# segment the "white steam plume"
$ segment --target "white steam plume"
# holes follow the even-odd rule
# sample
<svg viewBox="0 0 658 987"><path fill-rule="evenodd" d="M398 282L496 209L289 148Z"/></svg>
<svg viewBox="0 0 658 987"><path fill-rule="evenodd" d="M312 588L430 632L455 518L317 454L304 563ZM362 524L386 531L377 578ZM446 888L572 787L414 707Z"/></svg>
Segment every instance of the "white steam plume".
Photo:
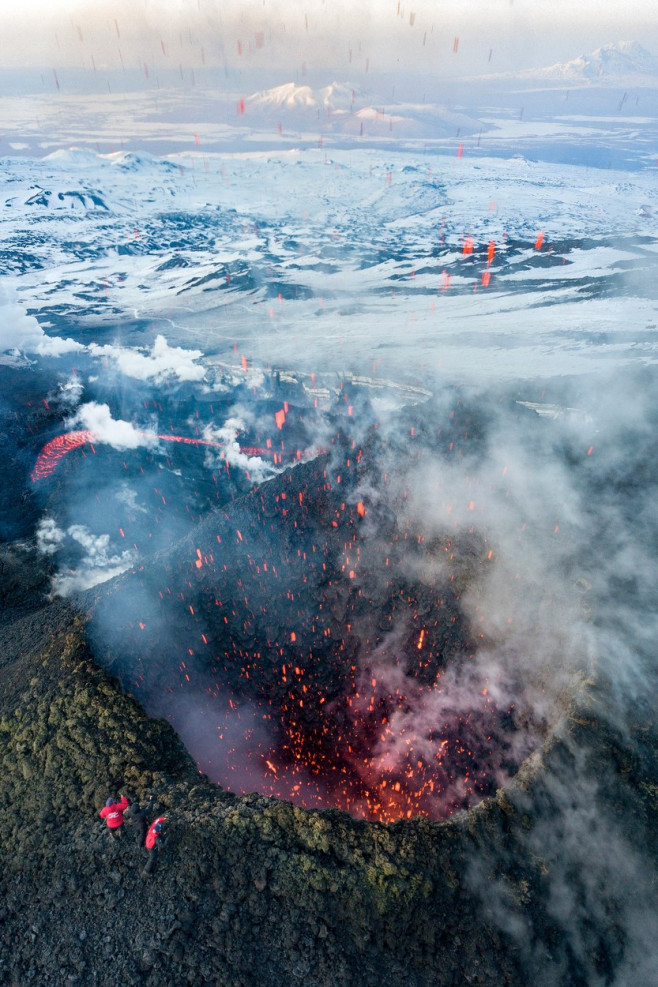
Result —
<svg viewBox="0 0 658 987"><path fill-rule="evenodd" d="M126 421L114 419L108 405L93 401L83 404L67 424L71 428L80 426L84 429L93 432L95 442L107 444L118 450L133 449L141 447L153 448L159 442L156 433L147 433L139 431L130 423Z"/></svg>
<svg viewBox="0 0 658 987"><path fill-rule="evenodd" d="M163 335L158 334L150 351L140 353L138 349L109 344L101 345L93 343L89 345L89 351L92 355L114 363L119 371L129 377L139 380L160 383L172 378L182 381L201 381L205 376L205 368L197 363L204 353L200 350L190 350L180 347L170 346Z"/></svg>

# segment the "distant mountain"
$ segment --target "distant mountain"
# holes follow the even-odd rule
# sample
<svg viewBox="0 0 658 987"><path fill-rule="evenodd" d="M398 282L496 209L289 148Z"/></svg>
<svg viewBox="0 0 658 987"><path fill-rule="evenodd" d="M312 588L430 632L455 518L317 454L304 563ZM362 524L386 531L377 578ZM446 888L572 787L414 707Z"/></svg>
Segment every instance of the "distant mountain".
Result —
<svg viewBox="0 0 658 987"><path fill-rule="evenodd" d="M605 85L609 84L632 83L636 85L658 84L658 58L634 41L621 41L604 45L588 55L582 55L566 63L558 63L544 68L528 70L518 74L524 78L541 79L568 83L593 84Z"/></svg>
<svg viewBox="0 0 658 987"><path fill-rule="evenodd" d="M290 82L252 95L246 101L246 108L253 112L266 112L272 110L316 110L350 112L356 101L361 105L372 95L361 90L357 90L347 83L332 83L325 87L315 90L308 86Z"/></svg>
<svg viewBox="0 0 658 987"><path fill-rule="evenodd" d="M481 122L465 114L434 104L403 103L386 101L372 91L344 82L334 82L326 86L316 88L291 82L253 94L244 101L245 118L271 126L275 121L287 130L309 131L314 130L330 133L385 137L389 134L397 136L451 136L477 133L482 127Z"/></svg>

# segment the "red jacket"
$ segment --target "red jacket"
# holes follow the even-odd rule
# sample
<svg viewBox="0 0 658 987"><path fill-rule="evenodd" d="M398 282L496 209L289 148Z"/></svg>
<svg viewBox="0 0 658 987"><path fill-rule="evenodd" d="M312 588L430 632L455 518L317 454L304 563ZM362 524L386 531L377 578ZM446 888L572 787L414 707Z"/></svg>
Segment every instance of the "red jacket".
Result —
<svg viewBox="0 0 658 987"><path fill-rule="evenodd" d="M106 819L107 826L112 829L120 827L124 822L123 813L128 807L129 803L127 798L123 796L120 802L116 802L111 805L104 807L99 814L101 818Z"/></svg>
<svg viewBox="0 0 658 987"><path fill-rule="evenodd" d="M153 849L158 839L160 834L155 832L156 825L164 823L166 817L158 817L151 825L148 830L145 841L146 848L150 850Z"/></svg>

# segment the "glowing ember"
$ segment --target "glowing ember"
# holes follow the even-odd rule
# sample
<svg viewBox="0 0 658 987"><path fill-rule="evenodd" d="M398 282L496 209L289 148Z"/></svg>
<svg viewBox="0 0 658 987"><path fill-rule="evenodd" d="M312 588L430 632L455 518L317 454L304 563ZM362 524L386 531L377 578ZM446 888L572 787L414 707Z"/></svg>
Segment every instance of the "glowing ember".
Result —
<svg viewBox="0 0 658 987"><path fill-rule="evenodd" d="M114 455L97 455L83 477L65 475L60 486L105 483L100 489L118 489L106 553L111 565L121 564L122 574L105 583L88 583L89 624L95 655L153 715L168 717L203 771L228 789L259 792L312 808L339 807L360 818L387 822L419 814L440 820L491 795L514 774L538 739L526 706L515 709L520 684L503 677L485 657L493 646L472 603L503 557L476 527L484 523L487 502L474 455L484 428L476 412L460 403L435 415L402 406L384 427L352 382L337 386L335 404L318 413L316 393L275 382L270 391L241 384L246 419L258 424L225 433L179 434L173 422L194 422L205 429L232 418L228 406L189 406L176 395L176 410L156 409L173 424L130 452L132 466ZM92 431L77 431L54 437L41 451L32 474L35 481L51 476L65 454L100 441ZM226 468L217 472L211 460L183 457L185 469L153 459L154 438L180 448L215 447ZM440 501L428 522L425 506L415 504L417 478L429 468L439 470L438 487L427 490L429 502ZM273 468L253 478L251 457L267 457ZM49 502L56 506L62 490L53 484ZM143 495L138 502L129 478L136 477ZM473 472L464 477L460 464L467 455ZM66 529L71 554L79 544ZM169 538L169 520L176 524L177 536ZM325 451L313 446L322 434Z"/></svg>

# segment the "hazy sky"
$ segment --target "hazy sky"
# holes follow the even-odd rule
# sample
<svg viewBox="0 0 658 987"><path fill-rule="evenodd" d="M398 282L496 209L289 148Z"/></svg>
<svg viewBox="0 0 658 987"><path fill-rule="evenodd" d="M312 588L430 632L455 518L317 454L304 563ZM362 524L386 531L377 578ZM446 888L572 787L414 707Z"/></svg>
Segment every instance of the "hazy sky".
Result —
<svg viewBox="0 0 658 987"><path fill-rule="evenodd" d="M4 0L0 10L0 66L48 69L75 67L93 71L150 66L156 73L164 68L221 66L233 72L276 68L289 79L305 71L326 70L329 75L354 77L366 72L433 72L452 75L506 71L567 60L613 40L637 40L654 53L658 52L658 6L654 0L634 0L629 4L611 0L409 0L208 0L18 0L14 3Z"/></svg>

